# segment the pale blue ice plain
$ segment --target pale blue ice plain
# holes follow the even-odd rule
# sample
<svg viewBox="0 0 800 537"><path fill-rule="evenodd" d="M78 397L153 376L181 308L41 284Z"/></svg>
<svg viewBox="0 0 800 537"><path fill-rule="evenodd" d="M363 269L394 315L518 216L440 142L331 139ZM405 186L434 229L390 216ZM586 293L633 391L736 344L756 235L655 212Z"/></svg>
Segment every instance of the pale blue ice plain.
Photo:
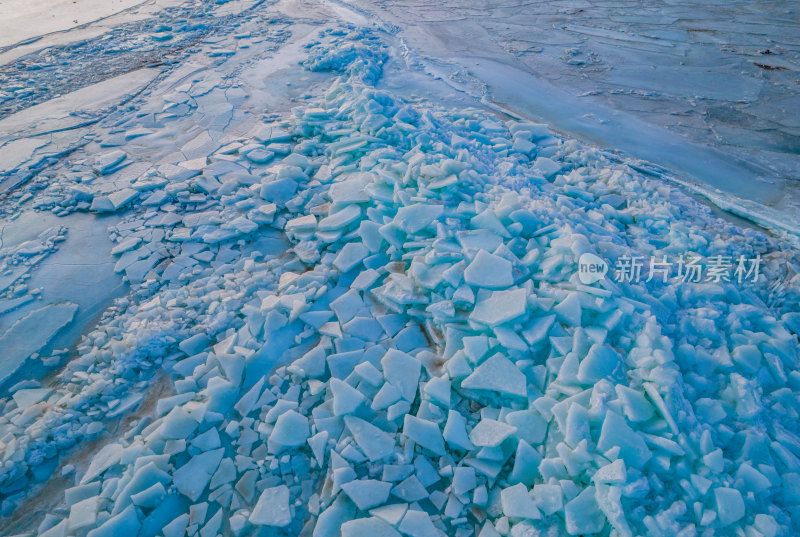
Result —
<svg viewBox="0 0 800 537"><path fill-rule="evenodd" d="M505 3L491 9L465 4L218 1L187 4L166 0L121 7L115 14L0 49L0 486L0 534L51 537L275 537L563 537L774 537L800 534L800 246L798 242L796 116L776 108L775 99L796 103L798 22L790 4L642 7L585 2ZM619 281L611 276L621 259L682 256L761 258L759 279ZM588 253L613 268L596 283L581 283L577 261ZM684 98L705 111L680 115Z"/></svg>

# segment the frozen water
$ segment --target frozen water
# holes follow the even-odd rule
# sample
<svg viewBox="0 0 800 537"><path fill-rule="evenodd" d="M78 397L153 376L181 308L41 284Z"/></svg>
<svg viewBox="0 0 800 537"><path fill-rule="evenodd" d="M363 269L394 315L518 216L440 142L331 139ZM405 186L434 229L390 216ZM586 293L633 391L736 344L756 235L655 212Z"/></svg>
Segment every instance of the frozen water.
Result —
<svg viewBox="0 0 800 537"><path fill-rule="evenodd" d="M479 366L461 383L462 387L476 390L497 392L502 395L525 397L527 393L527 384L524 374L506 357L498 353L489 358Z"/></svg>
<svg viewBox="0 0 800 537"><path fill-rule="evenodd" d="M338 25L335 19L366 20L343 5L262 4L236 0L179 11L192 22L149 27L146 34L154 44L183 38L194 24L210 24L207 35L162 67L164 73L123 107L73 117L31 108L29 127L13 117L10 139L24 140L38 127L57 148L22 143L23 164L0 152L11 167L0 227L0 337L24 342L24 363L2 401L0 491L11 531L50 535L303 535L470 536L581 535L781 535L797 531L791 512L797 502L797 257L794 239L727 223L638 163L584 144L449 90L407 41L385 31ZM610 276L587 285L576 274L578 259L588 252L613 265L628 255L657 259L682 252L714 256L760 255L769 281L612 282ZM112 303L107 289L80 288L93 300L52 299L71 284L41 275L92 269L99 250L127 285ZM109 240L81 249L71 238L81 217ZM72 321L49 317L65 301L78 306ZM29 224L40 214L65 223L44 229ZM53 507L44 519L22 520L41 505ZM473 75L465 72L446 78L458 86ZM31 337L34 312L45 337ZM590 35L570 19L570 32ZM38 362L56 374L39 375ZM51 159L48 150L72 151Z"/></svg>
<svg viewBox="0 0 800 537"><path fill-rule="evenodd" d="M3 355L0 361L0 382L4 382L20 368L31 355L45 347L53 337L73 320L78 310L78 306L70 303L48 305L31 312L11 326L0 338L0 346L3 350Z"/></svg>
<svg viewBox="0 0 800 537"><path fill-rule="evenodd" d="M289 525L292 519L289 503L290 493L289 489L284 484L280 486L266 489L262 492L255 507L250 515L248 520L251 524L281 527Z"/></svg>

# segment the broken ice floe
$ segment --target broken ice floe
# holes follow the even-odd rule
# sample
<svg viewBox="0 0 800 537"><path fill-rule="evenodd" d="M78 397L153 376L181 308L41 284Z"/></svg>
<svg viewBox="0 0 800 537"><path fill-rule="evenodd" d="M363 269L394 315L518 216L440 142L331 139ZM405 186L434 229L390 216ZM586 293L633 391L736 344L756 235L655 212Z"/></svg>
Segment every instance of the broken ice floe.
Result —
<svg viewBox="0 0 800 537"><path fill-rule="evenodd" d="M762 247L769 239L716 221L694 203L591 150L551 135L538 124L499 121L482 112L412 106L373 85L387 56L371 33L332 31L311 49L307 67L341 72L322 101L296 111L291 121L266 123L237 145L223 147L228 160L153 166L127 187L105 192L83 210L130 210L111 230L117 267L135 287L83 341L63 376L67 388L51 391L19 390L3 405L1 493L11 496L48 466L59 450L100 433L103 420L137 406L158 369L170 376L172 392L154 403L153 419L136 420L128 432L103 444L66 494L67 510L47 516L39 528L40 535L245 535L260 531L271 535L358 536L371 532L416 537L560 534L653 535L776 535L792 531L800 468L797 426L797 279L776 306L766 307L767 285L747 290L733 284L582 286L574 270L577 257L589 251L612 257L635 250L649 255L690 248L719 252ZM272 250L257 240L283 233ZM117 153L93 164L123 162ZM780 257L767 268L777 275Z"/></svg>

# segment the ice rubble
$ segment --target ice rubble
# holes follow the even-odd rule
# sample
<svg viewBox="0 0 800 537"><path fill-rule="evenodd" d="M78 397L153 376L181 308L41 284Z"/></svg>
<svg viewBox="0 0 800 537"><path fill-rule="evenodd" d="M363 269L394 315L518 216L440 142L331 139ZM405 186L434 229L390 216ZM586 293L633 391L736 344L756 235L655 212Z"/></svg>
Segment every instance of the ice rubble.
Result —
<svg viewBox="0 0 800 537"><path fill-rule="evenodd" d="M201 535L411 536L661 535L786 535L800 528L800 468L797 277L777 292L771 283L798 265L791 252L766 253L780 241L724 223L673 189L646 179L600 152L554 136L539 124L500 120L476 110L444 110L408 103L374 86L387 55L374 33L334 29L310 48L306 68L340 73L320 103L296 109L288 121L267 124L241 143L218 150L225 159L154 167L107 199L126 200L132 208L112 229L118 269L134 286L133 296L123 299L84 340L64 375L65 388L6 400L0 422L4 509L14 508L15 494L44 472L58 451L101 432L104 417L115 417L136 406L159 368L168 371L175 392L156 401L153 420L143 419L99 450L66 494L67 510L51 513L39 526L39 535ZM630 252L648 256L685 251L764 254L766 281L747 287L731 284L580 284L575 270L577 256L590 251L610 260ZM280 255L250 244L270 228L285 233L290 247ZM118 154L97 161L123 163Z"/></svg>

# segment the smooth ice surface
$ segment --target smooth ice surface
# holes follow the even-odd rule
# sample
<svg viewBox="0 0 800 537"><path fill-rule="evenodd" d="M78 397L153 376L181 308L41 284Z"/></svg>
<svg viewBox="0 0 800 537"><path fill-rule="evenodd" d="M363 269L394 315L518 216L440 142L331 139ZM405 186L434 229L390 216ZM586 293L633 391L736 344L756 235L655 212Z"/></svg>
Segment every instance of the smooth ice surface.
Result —
<svg viewBox="0 0 800 537"><path fill-rule="evenodd" d="M52 304L32 311L12 325L0 338L0 347L3 351L0 361L0 382L5 381L20 368L31 355L46 346L53 337L73 320L78 309L77 305L70 303Z"/></svg>
<svg viewBox="0 0 800 537"><path fill-rule="evenodd" d="M698 5L694 2L621 4L582 3L566 0L521 8L514 2L503 1L481 6L464 0L450 0L432 6L418 0L403 3L348 0L349 4L399 29L415 60L459 90L486 99L501 109L550 122L560 130L667 168L678 181L699 186L703 195L727 210L796 229L788 220L798 209L797 121L791 111L799 99L791 81L800 63L797 47L789 45L799 31L792 2L780 1L754 13L744 1Z"/></svg>
<svg viewBox="0 0 800 537"><path fill-rule="evenodd" d="M105 17L139 4L142 0L120 0L112 2L93 0L82 0L78 1L62 0L55 2L16 0L10 0L0 5L0 36L0 47L4 47L51 32L62 31ZM35 20L37 24L31 24L30 20Z"/></svg>

